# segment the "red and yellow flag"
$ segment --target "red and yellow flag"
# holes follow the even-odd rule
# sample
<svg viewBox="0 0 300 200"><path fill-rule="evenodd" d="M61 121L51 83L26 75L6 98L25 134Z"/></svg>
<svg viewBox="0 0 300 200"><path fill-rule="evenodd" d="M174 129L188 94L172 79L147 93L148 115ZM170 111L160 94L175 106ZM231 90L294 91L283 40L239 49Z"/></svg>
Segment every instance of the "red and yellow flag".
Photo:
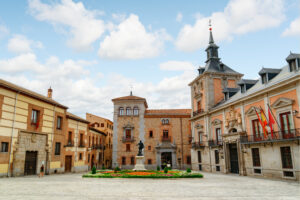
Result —
<svg viewBox="0 0 300 200"><path fill-rule="evenodd" d="M261 116L262 126L264 132L264 136L267 137L267 132L266 127L268 123L267 119L262 109L260 110L261 114L260 112Z"/></svg>
<svg viewBox="0 0 300 200"><path fill-rule="evenodd" d="M272 138L274 137L273 134L273 124L275 124L275 121L271 113L270 108L268 110L269 124L271 130L271 134Z"/></svg>

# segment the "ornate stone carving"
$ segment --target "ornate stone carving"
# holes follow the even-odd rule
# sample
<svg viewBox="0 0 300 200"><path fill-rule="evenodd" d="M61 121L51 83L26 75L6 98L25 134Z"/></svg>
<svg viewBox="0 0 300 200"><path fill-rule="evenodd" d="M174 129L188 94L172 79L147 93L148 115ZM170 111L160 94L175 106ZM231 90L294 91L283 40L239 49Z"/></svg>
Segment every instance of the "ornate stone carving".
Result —
<svg viewBox="0 0 300 200"><path fill-rule="evenodd" d="M214 125L214 126L222 124L222 121L218 119L216 119L212 121L212 125Z"/></svg>
<svg viewBox="0 0 300 200"><path fill-rule="evenodd" d="M227 130L230 130L234 128L238 130L236 131L241 131L242 121L242 119L241 114L235 111L233 105L232 107L231 105L230 110L226 115L225 128L226 126Z"/></svg>

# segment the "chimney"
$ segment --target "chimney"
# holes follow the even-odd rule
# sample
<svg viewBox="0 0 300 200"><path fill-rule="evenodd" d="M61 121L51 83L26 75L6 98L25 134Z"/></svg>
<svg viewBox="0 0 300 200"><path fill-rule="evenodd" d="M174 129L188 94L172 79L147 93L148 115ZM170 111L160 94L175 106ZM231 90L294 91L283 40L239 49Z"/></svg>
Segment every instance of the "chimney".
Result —
<svg viewBox="0 0 300 200"><path fill-rule="evenodd" d="M52 98L52 91L54 90L51 89L51 85L49 89L48 88L48 93L47 97L50 98Z"/></svg>

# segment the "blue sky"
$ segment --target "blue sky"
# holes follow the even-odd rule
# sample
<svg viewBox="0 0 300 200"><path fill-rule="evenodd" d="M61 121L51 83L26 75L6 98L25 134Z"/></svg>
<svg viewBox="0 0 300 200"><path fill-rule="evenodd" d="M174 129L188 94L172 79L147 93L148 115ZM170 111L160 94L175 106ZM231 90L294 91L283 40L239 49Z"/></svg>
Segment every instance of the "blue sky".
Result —
<svg viewBox="0 0 300 200"><path fill-rule="evenodd" d="M204 50L208 42L208 19L212 19L213 32L216 43L220 46L219 54L223 62L235 70L245 74L244 78L258 78L258 72L262 66L266 67L279 68L286 64L285 59L290 51L300 53L300 0L256 0L204 1L200 0L188 1L160 1L156 0L148 1L120 1L88 0L84 1L60 0L52 1L40 0L18 1L11 1L1 1L0 12L0 77L45 95L50 84L54 91L54 99L68 106L70 111L83 117L88 112L110 118L112 117L112 98L129 94L132 85L134 95L146 97L150 108L190 108L190 91L187 84L197 76L197 68L204 65L206 55Z"/></svg>

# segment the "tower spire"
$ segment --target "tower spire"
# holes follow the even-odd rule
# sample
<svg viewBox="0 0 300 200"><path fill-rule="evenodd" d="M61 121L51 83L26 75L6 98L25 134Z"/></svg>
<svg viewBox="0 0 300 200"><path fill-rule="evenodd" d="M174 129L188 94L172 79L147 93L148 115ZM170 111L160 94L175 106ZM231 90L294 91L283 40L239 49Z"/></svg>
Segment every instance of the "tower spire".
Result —
<svg viewBox="0 0 300 200"><path fill-rule="evenodd" d="M213 38L212 31L211 19L209 19L209 27L210 35L209 40L209 44L213 44L214 42Z"/></svg>

